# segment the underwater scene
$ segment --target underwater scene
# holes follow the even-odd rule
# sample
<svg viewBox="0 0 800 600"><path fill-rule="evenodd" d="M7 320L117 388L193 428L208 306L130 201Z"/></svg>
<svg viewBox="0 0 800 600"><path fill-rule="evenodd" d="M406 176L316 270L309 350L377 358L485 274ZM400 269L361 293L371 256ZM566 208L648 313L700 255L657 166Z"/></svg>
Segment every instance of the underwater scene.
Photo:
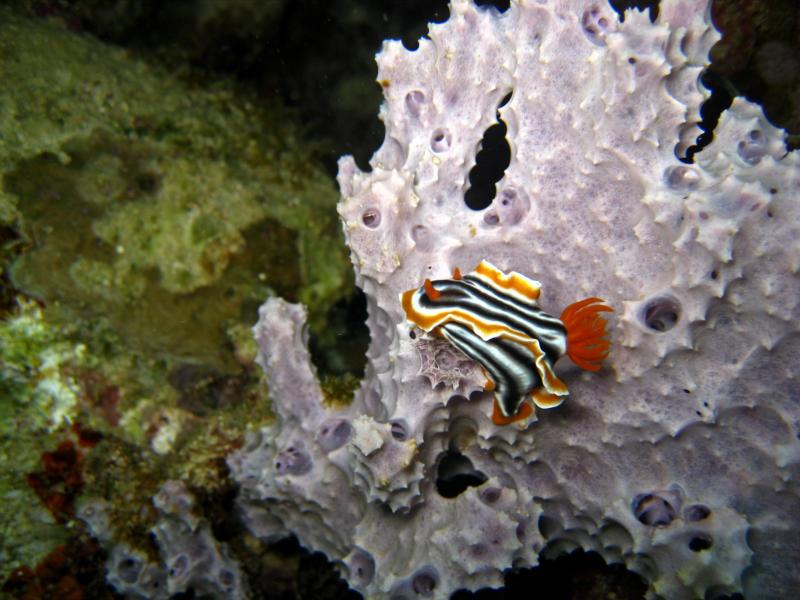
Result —
<svg viewBox="0 0 800 600"><path fill-rule="evenodd" d="M792 0L7 0L0 4L0 598L23 600L381 600L476 599L587 600L793 600L800 597L800 141L800 4Z"/></svg>

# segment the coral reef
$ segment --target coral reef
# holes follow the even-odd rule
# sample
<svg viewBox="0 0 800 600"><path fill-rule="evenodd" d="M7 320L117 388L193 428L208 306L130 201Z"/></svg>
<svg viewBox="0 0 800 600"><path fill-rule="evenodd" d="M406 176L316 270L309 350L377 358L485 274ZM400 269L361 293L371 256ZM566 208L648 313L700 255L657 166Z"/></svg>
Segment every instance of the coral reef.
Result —
<svg viewBox="0 0 800 600"><path fill-rule="evenodd" d="M0 269L0 497L0 580L26 567L32 572L80 529L72 511L81 493L107 498L122 535L139 549L146 544L152 515L139 513L166 479L182 479L209 494L227 486L224 457L238 447L244 430L270 418L270 406L253 361L257 350L249 332L264 294L280 293L315 306L318 346L330 345L339 333L327 316L349 290L352 277L335 212L336 188L316 163L310 148L279 106L257 106L253 96L228 81L197 81L146 62L125 49L108 46L58 18L31 18L13 2L0 7ZM102 449L74 463L68 478L53 472L53 455L66 442L77 443L70 429L78 422L103 433ZM46 12L64 7L63 3L37 3Z"/></svg>
<svg viewBox="0 0 800 600"><path fill-rule="evenodd" d="M152 532L161 560L153 560L143 552L114 539L115 528L110 517L108 502L101 499L91 499L84 502L79 511L79 517L86 523L92 535L102 543L112 547L107 566L109 583L121 594L131 599L166 600L176 594L192 591L202 597L237 599L247 597L239 567L228 555L225 545L217 542L210 530L208 523L198 516L195 498L181 481L166 481L154 497L153 503L158 513Z"/></svg>
<svg viewBox="0 0 800 600"><path fill-rule="evenodd" d="M632 9L619 16L602 1L512 2L507 12L453 0L448 22L433 24L415 52L388 40L378 57L386 139L363 174L349 156L340 161L341 214L358 284L367 296L371 341L365 378L349 407L326 405L308 355L304 308L273 297L262 306L255 333L278 420L255 434L228 462L241 488L239 503L247 528L267 542L294 533L305 547L322 551L338 565L351 586L369 597L444 598L456 589L503 585L503 572L583 547L646 577L652 598L715 598L741 591L749 598L783 598L799 587L797 529L800 391L794 370L800 342L800 223L798 155L786 151L783 132L769 124L758 107L739 99L721 116L712 141L689 161L680 160L697 139L700 104L708 94L697 81L718 34L710 24L706 0L662 0L656 21ZM603 297L616 311L609 324L612 346L605 370L586 376L563 360L558 375L569 383L570 399L518 426L495 426L483 375L408 324L398 296L428 279L448 279L455 266L469 271L483 259L541 281L540 306L552 313L586 295ZM476 156L492 127L503 127L510 161L486 202L475 195L483 168Z"/></svg>

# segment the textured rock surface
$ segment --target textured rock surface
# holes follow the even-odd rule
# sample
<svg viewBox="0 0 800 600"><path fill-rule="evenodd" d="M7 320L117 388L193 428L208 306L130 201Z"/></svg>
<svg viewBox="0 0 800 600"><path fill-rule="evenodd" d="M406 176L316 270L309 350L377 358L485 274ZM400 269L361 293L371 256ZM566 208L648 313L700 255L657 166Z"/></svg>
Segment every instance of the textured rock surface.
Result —
<svg viewBox="0 0 800 600"><path fill-rule="evenodd" d="M303 544L337 560L351 585L369 597L446 597L455 589L502 585L502 571L582 546L646 576L655 597L692 598L742 591L750 598L785 598L798 587L797 560L800 389L795 374L800 341L799 157L785 151L782 132L769 125L758 107L738 99L721 118L712 142L688 165L676 159L695 141L700 104L705 96L697 80L717 35L709 23L704 0L663 0L657 21L630 10L622 22L608 4L583 0L515 3L504 13L455 0L447 23L435 24L414 53L390 40L378 56L386 139L371 161L372 172L361 173L350 158L340 160L340 209L359 285L367 293L371 342L365 379L352 404L343 410L324 406L306 350L303 308L272 298L262 308L256 334L279 420L228 461L242 488L240 504L250 529L266 540L295 533ZM604 372L583 375L565 360L558 367L571 392L569 401L523 427L497 427L491 423L491 395L482 391L483 377L468 361L411 329L398 302L398 293L458 268L470 270L483 258L542 282L541 307L554 313L586 294L604 297L617 311L610 323L613 348ZM480 141L499 109L512 155L490 207L472 211L463 201Z"/></svg>

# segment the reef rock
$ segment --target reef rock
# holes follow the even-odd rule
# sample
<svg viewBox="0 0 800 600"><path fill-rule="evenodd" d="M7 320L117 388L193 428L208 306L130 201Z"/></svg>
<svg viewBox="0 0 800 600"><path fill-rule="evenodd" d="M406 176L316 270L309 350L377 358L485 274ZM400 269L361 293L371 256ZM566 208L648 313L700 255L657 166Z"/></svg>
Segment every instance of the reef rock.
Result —
<svg viewBox="0 0 800 600"><path fill-rule="evenodd" d="M768 124L759 107L739 99L723 113L710 144L688 161L680 159L697 139L700 103L708 96L698 79L717 34L709 22L706 0L662 0L657 20L630 9L621 17L601 0L513 1L507 12L454 0L447 23L433 24L414 52L388 40L377 58L385 100L380 112L387 136L364 174L349 156L339 160L340 211L359 285L367 295L371 338L365 378L349 408L325 407L306 348L303 308L272 298L263 307L255 330L278 418L228 461L242 488L239 503L249 528L265 540L294 533L305 547L325 552L352 586L368 597L445 598L456 589L503 585L503 571L581 547L644 575L654 598L712 598L742 590L749 599L787 597L800 586L798 577L800 388L796 376L800 344L800 171L797 153L786 153L783 132ZM586 295L603 297L616 311L610 318L612 351L601 373L581 373L564 358L556 368L571 390L567 402L520 425L496 426L481 369L407 322L398 295L430 278L447 278L455 267L469 271L483 259L542 282L541 307L553 314ZM510 159L489 206L475 210L464 202L479 186L476 156L498 116L505 127Z"/></svg>

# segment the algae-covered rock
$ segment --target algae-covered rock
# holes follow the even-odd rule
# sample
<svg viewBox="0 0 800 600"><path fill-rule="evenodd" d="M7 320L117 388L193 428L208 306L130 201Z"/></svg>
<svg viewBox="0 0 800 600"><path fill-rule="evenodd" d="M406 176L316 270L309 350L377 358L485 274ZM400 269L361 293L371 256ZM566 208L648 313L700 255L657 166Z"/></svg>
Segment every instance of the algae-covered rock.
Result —
<svg viewBox="0 0 800 600"><path fill-rule="evenodd" d="M223 350L225 321L240 320L240 312L269 292L287 293L310 304L320 323L325 311L343 295L350 275L334 212L336 193L328 178L316 167L279 110L267 112L221 83L203 90L85 35L76 35L53 22L27 20L4 8L0 13L0 220L17 224L31 247L12 269L17 286L47 301L59 300L88 316L103 314L145 350L172 353L230 369L232 356Z"/></svg>
<svg viewBox="0 0 800 600"><path fill-rule="evenodd" d="M0 322L0 339L4 340L0 348L0 411L0 434L4 439L12 436L17 430L19 422L15 417L17 411L24 411L24 418L31 429L53 431L70 422L69 417L78 401L78 384L62 370L64 365L78 366L85 361L86 345L70 341L43 321L41 311L33 302L21 304L18 314Z"/></svg>
<svg viewBox="0 0 800 600"><path fill-rule="evenodd" d="M30 19L5 6L0 11L0 323L0 583L13 571L38 565L82 528L75 519L75 507L83 496L106 498L127 542L145 549L152 520L144 509L165 479L180 479L204 494L221 494L227 485L224 457L240 445L243 432L268 420L271 411L253 364L255 346L249 332L263 297L276 293L309 303L316 318L317 339L322 346L339 332L327 323L332 308L351 290L348 262L335 212L336 191L280 107L265 108L226 81L199 85L65 26L59 19ZM79 447L84 429L93 430L95 449Z"/></svg>
<svg viewBox="0 0 800 600"><path fill-rule="evenodd" d="M0 462L3 466L0 472L0 577L33 559L39 559L64 539L65 534L45 507L38 502L33 490L25 484L26 475L36 470L42 450L53 439L52 432L59 428L74 410L78 400L79 385L66 373L65 366L79 366L83 361L86 348L82 344L71 342L43 321L40 309L34 303L24 303L16 315L0 322Z"/></svg>

